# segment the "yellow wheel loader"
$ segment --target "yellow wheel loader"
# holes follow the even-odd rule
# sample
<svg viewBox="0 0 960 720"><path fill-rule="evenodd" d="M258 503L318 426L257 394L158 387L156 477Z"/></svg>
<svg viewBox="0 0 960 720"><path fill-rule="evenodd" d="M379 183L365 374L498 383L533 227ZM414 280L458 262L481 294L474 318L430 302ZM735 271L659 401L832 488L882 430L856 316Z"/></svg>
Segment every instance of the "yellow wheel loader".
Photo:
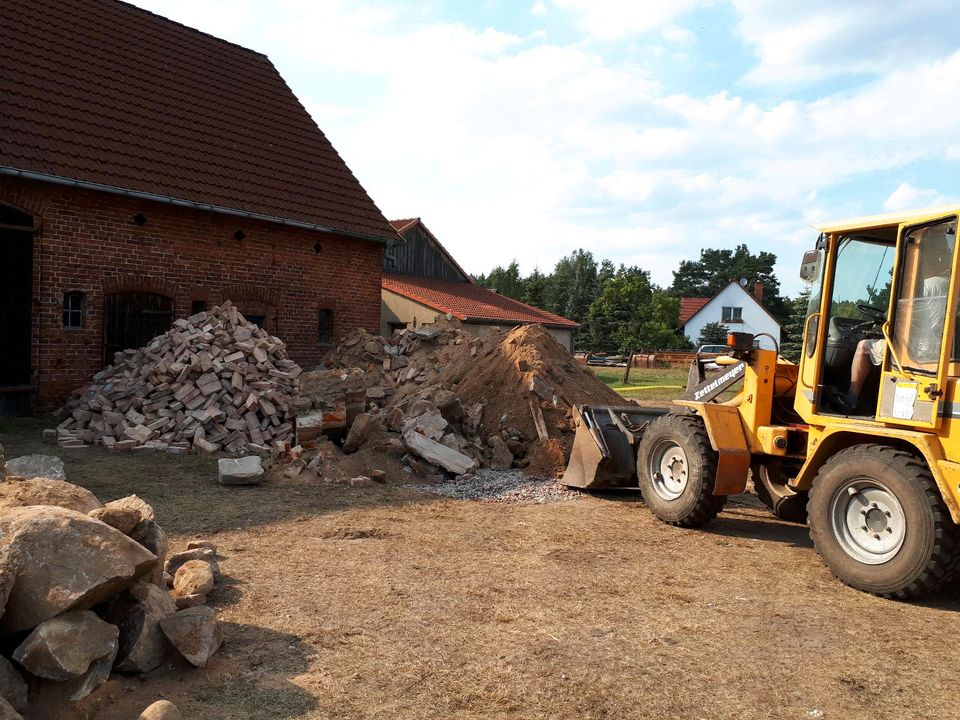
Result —
<svg viewBox="0 0 960 720"><path fill-rule="evenodd" d="M776 349L762 349L753 335L732 332L727 342L732 352L715 374L706 374L702 360L693 364L687 390L667 411L648 411L638 407L580 407L572 457L562 483L583 488L638 486L649 509L661 520L682 527L698 527L715 518L730 495L744 492L750 477L758 496L782 519L807 522L816 551L838 579L857 589L902 600L931 593L952 578L960 562L960 347L956 229L960 207L823 224L815 249L804 254L800 277L812 287L799 365L780 358ZM739 394L723 401L738 386Z"/></svg>

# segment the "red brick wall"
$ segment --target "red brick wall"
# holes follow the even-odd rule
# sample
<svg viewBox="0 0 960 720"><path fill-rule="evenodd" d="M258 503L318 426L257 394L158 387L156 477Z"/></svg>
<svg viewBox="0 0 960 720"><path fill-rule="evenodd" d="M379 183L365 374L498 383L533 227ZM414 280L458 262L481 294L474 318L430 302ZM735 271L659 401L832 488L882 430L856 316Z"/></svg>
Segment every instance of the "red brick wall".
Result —
<svg viewBox="0 0 960 720"><path fill-rule="evenodd" d="M0 200L32 213L40 234L35 236L34 265L34 328L33 361L40 410L52 408L102 367L104 293L123 291L151 291L173 298L175 318L190 315L192 301L205 299L210 307L228 299L258 315L271 306L268 329L286 342L291 357L304 366L315 365L324 351L317 338L318 311L325 308L334 310L335 337L357 326L377 333L379 328L382 246L372 242L108 194L4 177L0 182ZM70 289L86 293L86 317L83 329L62 328L62 295ZM140 228L131 218L139 212L147 216L147 223ZM233 237L238 228L246 234L240 242ZM318 254L313 246L319 242L322 248Z"/></svg>

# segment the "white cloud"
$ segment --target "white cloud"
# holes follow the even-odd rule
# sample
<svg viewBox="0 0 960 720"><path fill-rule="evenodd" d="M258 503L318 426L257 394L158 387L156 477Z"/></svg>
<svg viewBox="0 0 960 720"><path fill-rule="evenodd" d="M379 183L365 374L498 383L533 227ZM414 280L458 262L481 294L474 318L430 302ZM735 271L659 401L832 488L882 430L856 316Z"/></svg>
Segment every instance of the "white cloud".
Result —
<svg viewBox="0 0 960 720"><path fill-rule="evenodd" d="M571 14L577 24L592 36L601 40L614 40L633 35L638 35L655 31L672 32L672 39L688 39L690 34L676 28L673 23L677 18L697 7L712 4L709 0L613 0L554 0L555 5Z"/></svg>
<svg viewBox="0 0 960 720"><path fill-rule="evenodd" d="M903 182L889 195L884 204L884 209L891 212L945 204L946 199L941 193L932 189L922 189L915 187L909 183Z"/></svg>
<svg viewBox="0 0 960 720"><path fill-rule="evenodd" d="M544 2L540 1L535 2L530 11L532 15L537 16L545 16L549 13L547 7Z"/></svg>
<svg viewBox="0 0 960 720"><path fill-rule="evenodd" d="M804 83L842 75L876 75L929 61L952 51L956 46L956 29L960 16L960 6L951 0L916 0L906 3L888 0L872 2L835 2L831 0L731 0L740 17L739 31L743 39L756 50L760 62L746 76L754 83L778 85Z"/></svg>

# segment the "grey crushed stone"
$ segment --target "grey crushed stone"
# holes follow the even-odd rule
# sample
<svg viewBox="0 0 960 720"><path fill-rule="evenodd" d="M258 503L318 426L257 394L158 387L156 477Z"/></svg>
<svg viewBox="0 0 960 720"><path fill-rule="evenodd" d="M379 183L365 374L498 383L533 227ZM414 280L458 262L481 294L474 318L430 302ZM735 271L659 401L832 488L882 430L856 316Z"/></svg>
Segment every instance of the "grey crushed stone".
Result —
<svg viewBox="0 0 960 720"><path fill-rule="evenodd" d="M518 471L498 471L483 469L471 474L458 476L454 479L437 484L416 484L419 490L450 498L487 502L506 503L515 502L546 503L572 501L582 497L579 492L567 488L554 479L538 478L529 477Z"/></svg>

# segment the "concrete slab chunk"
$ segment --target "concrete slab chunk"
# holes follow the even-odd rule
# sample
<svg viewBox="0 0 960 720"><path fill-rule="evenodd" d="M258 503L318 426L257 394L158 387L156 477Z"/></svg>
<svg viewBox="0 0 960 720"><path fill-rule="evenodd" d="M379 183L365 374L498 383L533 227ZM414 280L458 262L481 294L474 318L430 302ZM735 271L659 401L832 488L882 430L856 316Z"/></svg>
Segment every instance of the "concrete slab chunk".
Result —
<svg viewBox="0 0 960 720"><path fill-rule="evenodd" d="M16 476L26 478L47 478L57 480L66 480L64 465L61 459L55 456L35 454L14 458L7 461L4 471L6 476Z"/></svg>
<svg viewBox="0 0 960 720"><path fill-rule="evenodd" d="M260 456L247 456L239 459L227 458L218 460L219 482L223 485L255 485L263 481L264 473Z"/></svg>

